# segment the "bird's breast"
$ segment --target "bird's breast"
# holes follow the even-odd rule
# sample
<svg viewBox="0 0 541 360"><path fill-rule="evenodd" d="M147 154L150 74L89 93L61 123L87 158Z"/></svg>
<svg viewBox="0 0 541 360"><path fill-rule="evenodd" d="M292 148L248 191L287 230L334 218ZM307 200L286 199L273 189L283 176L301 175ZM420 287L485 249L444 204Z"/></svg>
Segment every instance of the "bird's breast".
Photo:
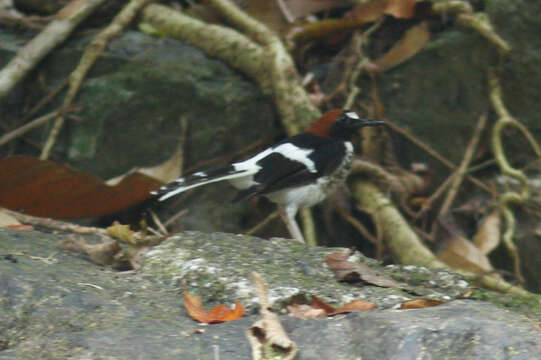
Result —
<svg viewBox="0 0 541 360"><path fill-rule="evenodd" d="M351 166L353 155L353 148L350 142L345 143L346 150L343 158L339 166L331 173L320 177L313 183L285 189L264 195L272 201L281 205L285 205L294 204L298 207L310 207L324 200L327 196L335 191L344 184L351 170Z"/></svg>

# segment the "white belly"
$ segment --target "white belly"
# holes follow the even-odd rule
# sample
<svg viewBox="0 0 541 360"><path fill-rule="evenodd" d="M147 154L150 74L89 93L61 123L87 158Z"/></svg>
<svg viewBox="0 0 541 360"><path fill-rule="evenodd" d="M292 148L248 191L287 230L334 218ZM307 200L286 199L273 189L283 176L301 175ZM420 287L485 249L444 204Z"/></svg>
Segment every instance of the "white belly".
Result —
<svg viewBox="0 0 541 360"><path fill-rule="evenodd" d="M327 194L322 188L322 187L314 184L279 191L264 195L272 201L280 205L284 205L295 204L299 207L310 207L324 200Z"/></svg>

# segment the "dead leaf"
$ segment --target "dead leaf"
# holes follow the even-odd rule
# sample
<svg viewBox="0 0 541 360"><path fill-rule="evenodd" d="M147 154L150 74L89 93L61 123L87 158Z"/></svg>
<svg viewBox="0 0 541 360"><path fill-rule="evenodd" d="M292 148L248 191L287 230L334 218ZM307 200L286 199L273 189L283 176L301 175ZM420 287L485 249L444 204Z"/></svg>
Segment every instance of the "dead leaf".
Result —
<svg viewBox="0 0 541 360"><path fill-rule="evenodd" d="M325 317L329 314L323 309L318 309L306 304L292 304L287 306L287 308L289 315L299 318L316 318Z"/></svg>
<svg viewBox="0 0 541 360"><path fill-rule="evenodd" d="M335 275L339 281L357 282L361 280L370 284L382 287L391 287L404 288L405 284L399 283L371 268L364 264L350 262L348 259L351 253L350 249L345 249L337 252L325 255L325 261L330 268L335 271Z"/></svg>
<svg viewBox="0 0 541 360"><path fill-rule="evenodd" d="M287 308L291 316L302 318L316 318L352 312L368 311L377 308L377 305L369 302L363 299L354 300L349 303L338 308L334 307L315 296L312 296L312 304L311 306L304 304L293 304L288 306Z"/></svg>
<svg viewBox="0 0 541 360"><path fill-rule="evenodd" d="M114 213L151 198L150 191L160 186L161 182L139 173L131 174L124 178L117 186L108 186L96 177L79 172L66 165L27 156L12 156L0 160L0 206L18 211L23 210L27 214L44 217L72 219L99 216Z"/></svg>
<svg viewBox="0 0 541 360"><path fill-rule="evenodd" d="M409 19L414 16L414 9L417 2L422 0L386 0L387 5L385 9L385 13L392 16L396 18Z"/></svg>
<svg viewBox="0 0 541 360"><path fill-rule="evenodd" d="M165 161L153 167L139 168L134 168L124 174L106 181L106 184L110 186L115 186L122 182L127 177L133 174L143 174L151 178L156 179L164 183L169 183L180 177L183 165L184 145L184 138L187 126L186 120L182 118L180 123L181 129L181 140L172 156Z"/></svg>
<svg viewBox="0 0 541 360"><path fill-rule="evenodd" d="M499 211L496 210L484 217L481 221L481 225L478 230L474 237L474 244L483 254L488 255L492 251L498 246L500 242L501 228L501 221Z"/></svg>
<svg viewBox="0 0 541 360"><path fill-rule="evenodd" d="M415 309L431 307L439 305L443 303L443 301L431 299L423 298L419 298L421 299L415 299L406 301L402 303L399 309Z"/></svg>
<svg viewBox="0 0 541 360"><path fill-rule="evenodd" d="M282 11L286 17L290 17L289 21L294 20L298 18L324 10L348 6L354 3L354 0L275 0L273 2L282 3L284 7ZM269 0L255 0L261 2L269 2ZM290 13L287 15L284 13Z"/></svg>
<svg viewBox="0 0 541 360"><path fill-rule="evenodd" d="M451 239L448 239L446 246L437 254L438 258L450 266L455 269L460 269L470 271L477 274L484 274L493 272L493 268L489 260L475 245L465 238L461 236L456 236Z"/></svg>
<svg viewBox="0 0 541 360"><path fill-rule="evenodd" d="M260 313L261 319L255 322L252 326L246 333L252 349L252 360L258 360L276 358L284 360L293 360L297 352L297 347L295 343L289 339L277 316L269 310L268 298L265 285L262 277L256 272L252 273L256 287L256 292L258 296L260 304Z"/></svg>
<svg viewBox="0 0 541 360"><path fill-rule="evenodd" d="M2 209L0 209L0 227L4 227L8 228L12 226L17 226L22 224L13 216L9 214L6 210Z"/></svg>
<svg viewBox="0 0 541 360"><path fill-rule="evenodd" d="M457 221L457 218L451 213L447 213L438 217L437 222L438 226L436 236L441 241L442 245L436 255L439 259L446 263L451 267L455 269L460 269L472 272L478 274L485 274L493 272L493 268L487 256L480 251L473 243L466 238L465 233Z"/></svg>
<svg viewBox="0 0 541 360"><path fill-rule="evenodd" d="M328 315L332 315L353 312L357 312L373 310L373 309L377 308L377 304L371 303L363 299L356 299L347 304L342 306L331 313Z"/></svg>
<svg viewBox="0 0 541 360"><path fill-rule="evenodd" d="M198 296L192 295L185 291L183 292L184 302L184 306L188 312L189 315L196 320L203 323L217 323L226 322L239 319L243 316L245 309L239 302L235 302L235 307L232 309L222 305L218 305L209 311L206 310L203 306L201 300Z"/></svg>
<svg viewBox="0 0 541 360"><path fill-rule="evenodd" d="M113 224L106 229L108 234L112 237L120 240L126 243L132 244L136 244L136 240L134 234L134 232L130 230L130 225L121 225L118 221L114 221Z"/></svg>
<svg viewBox="0 0 541 360"><path fill-rule="evenodd" d="M336 308L313 295L312 298L312 307L316 309L320 309L325 311L326 315L332 313L336 311Z"/></svg>
<svg viewBox="0 0 541 360"><path fill-rule="evenodd" d="M121 248L117 241L109 241L104 243L92 245L87 243L82 237L70 236L68 238L58 243L57 246L65 250L84 253L88 255L91 260L95 263L103 266L112 265L115 261L115 255L118 254Z"/></svg>
<svg viewBox="0 0 541 360"><path fill-rule="evenodd" d="M23 231L27 231L34 230L34 227L30 225L20 224L18 225L10 225L4 226L4 228L14 230Z"/></svg>
<svg viewBox="0 0 541 360"><path fill-rule="evenodd" d="M373 0L371 1L363 2L359 4L354 7L344 15L345 18L354 19L362 23L374 22L380 18L385 12L387 5L387 0Z"/></svg>
<svg viewBox="0 0 541 360"><path fill-rule="evenodd" d="M377 73L386 71L406 61L418 53L423 48L430 38L430 33L427 22L423 22L407 30L401 39L394 44L389 51L379 58L367 65L366 69L373 73Z"/></svg>

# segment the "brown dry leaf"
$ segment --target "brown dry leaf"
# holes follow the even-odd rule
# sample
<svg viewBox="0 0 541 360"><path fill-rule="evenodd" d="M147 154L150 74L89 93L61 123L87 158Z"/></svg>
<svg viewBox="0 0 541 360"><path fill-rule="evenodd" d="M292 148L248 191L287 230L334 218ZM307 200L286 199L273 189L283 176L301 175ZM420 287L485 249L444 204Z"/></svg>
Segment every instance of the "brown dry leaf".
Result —
<svg viewBox="0 0 541 360"><path fill-rule="evenodd" d="M284 16L289 18L290 21L298 18L324 10L347 6L355 3L355 0L275 0L271 1L267 0L252 0L250 1L267 2L275 2L279 4L281 2L283 6L282 12Z"/></svg>
<svg viewBox="0 0 541 360"><path fill-rule="evenodd" d="M121 248L117 241L111 241L100 244L91 245L86 243L86 241L81 237L70 236L66 239L58 243L57 246L65 250L84 253L88 255L91 260L95 263L103 266L112 265L115 261L115 255L118 254Z"/></svg>
<svg viewBox="0 0 541 360"><path fill-rule="evenodd" d="M125 178L134 174L142 174L154 179L158 180L164 183L168 183L180 177L182 171L184 148L182 140L171 157L162 163L152 167L140 168L134 168L124 174L106 181L106 184L110 186L115 186L123 181ZM186 127L187 125L181 122L181 127Z"/></svg>
<svg viewBox="0 0 541 360"><path fill-rule="evenodd" d="M393 45L389 51L379 58L367 65L367 70L368 70L374 73L384 72L404 62L412 57L422 49L428 41L430 37L430 33L427 22L422 22L406 31L402 38Z"/></svg>
<svg viewBox="0 0 541 360"><path fill-rule="evenodd" d="M322 300L315 296L312 296L312 307L316 309L320 309L323 310L328 314L332 313L336 311L336 308L329 304L328 304Z"/></svg>
<svg viewBox="0 0 541 360"><path fill-rule="evenodd" d="M0 209L0 227L10 228L13 226L18 226L22 224L13 216L3 209Z"/></svg>
<svg viewBox="0 0 541 360"><path fill-rule="evenodd" d="M377 305L362 299L358 299L338 308L333 307L315 296L312 296L312 304L311 306L304 304L293 304L288 306L287 308L291 316L302 318L316 318L352 312L368 311L377 308Z"/></svg>
<svg viewBox="0 0 541 360"><path fill-rule="evenodd" d="M209 311L206 310L203 306L201 300L198 296L192 295L185 291L183 293L184 301L184 305L190 316L196 320L203 323L217 323L226 322L239 319L243 316L245 309L239 302L235 302L235 308L231 309L223 305L218 305Z"/></svg>
<svg viewBox="0 0 541 360"><path fill-rule="evenodd" d="M30 225L20 224L18 225L10 225L4 226L4 228L14 230L23 231L27 231L34 230L34 227Z"/></svg>
<svg viewBox="0 0 541 360"><path fill-rule="evenodd" d="M481 225L474 237L474 244L483 254L488 255L492 251L498 246L500 242L501 228L501 221L499 211L495 210L483 218Z"/></svg>
<svg viewBox="0 0 541 360"><path fill-rule="evenodd" d="M27 156L12 156L0 160L0 206L18 211L23 210L27 214L44 217L72 219L99 216L114 213L151 198L150 191L160 186L161 182L139 173L131 174L124 178L117 186L108 186L96 177L79 172L66 165L59 164L48 160L42 160Z"/></svg>
<svg viewBox="0 0 541 360"><path fill-rule="evenodd" d="M247 330L246 335L250 343L252 350L252 359L255 360L277 358L284 360L293 360L297 352L297 347L295 343L289 339L277 316L269 310L268 297L266 293L266 288L263 278L256 272L252 272L256 289L260 304L260 313L261 319L255 322L249 330Z"/></svg>
<svg viewBox="0 0 541 360"><path fill-rule="evenodd" d="M356 19L360 23L367 23L374 22L380 18L385 12L387 5L387 0L371 0L373 1L364 2L359 4L354 7L344 15L345 18L352 19Z"/></svg>
<svg viewBox="0 0 541 360"><path fill-rule="evenodd" d="M443 301L431 299L423 298L419 298L421 299L415 299L406 301L402 303L399 309L415 309L431 307L439 305L444 303Z"/></svg>
<svg viewBox="0 0 541 360"><path fill-rule="evenodd" d="M325 261L330 268L335 271L335 275L339 281L357 282L361 280L367 283L382 287L391 287L404 288L406 284L401 284L382 274L364 264L350 262L348 259L351 253L350 249L345 249L337 252L325 255Z"/></svg>
<svg viewBox="0 0 541 360"><path fill-rule="evenodd" d="M447 241L447 245L437 255L438 258L453 268L465 270L478 274L484 274L492 272L493 268L487 256L480 251L476 246L464 237L459 235L456 235Z"/></svg>
<svg viewBox="0 0 541 360"><path fill-rule="evenodd" d="M326 317L327 313L324 309L316 308L312 306L305 304L292 304L287 306L287 308L289 315L299 318L315 318Z"/></svg>
<svg viewBox="0 0 541 360"><path fill-rule="evenodd" d="M120 240L126 243L132 244L136 244L136 239L134 235L135 233L131 231L129 225L121 225L118 221L114 221L113 224L106 229L108 234L112 237Z"/></svg>
<svg viewBox="0 0 541 360"><path fill-rule="evenodd" d="M413 17L414 13L414 8L417 2L422 0L387 0L386 3L385 13L394 17L397 18L409 19Z"/></svg>
<svg viewBox="0 0 541 360"><path fill-rule="evenodd" d="M377 304L371 303L363 299L356 299L345 305L337 309L333 312L328 315L332 315L353 312L357 312L373 310L373 309L377 308Z"/></svg>

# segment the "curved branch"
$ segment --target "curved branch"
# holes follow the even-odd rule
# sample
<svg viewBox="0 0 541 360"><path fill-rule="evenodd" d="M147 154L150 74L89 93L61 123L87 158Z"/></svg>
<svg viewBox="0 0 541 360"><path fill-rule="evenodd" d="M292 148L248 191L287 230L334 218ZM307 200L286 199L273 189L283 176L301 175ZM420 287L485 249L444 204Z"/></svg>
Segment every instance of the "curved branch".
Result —
<svg viewBox="0 0 541 360"><path fill-rule="evenodd" d="M65 40L78 25L106 0L74 0L67 5L57 14L56 19L46 26L47 27L21 49L17 54L0 72L0 99L7 95L11 89L31 71L49 52Z"/></svg>
<svg viewBox="0 0 541 360"><path fill-rule="evenodd" d="M411 264L419 266L425 266L432 269L444 269L451 270L448 266L435 257L431 250L424 246L421 241L389 199L380 192L374 184L360 181L353 184L353 194L359 203L361 209L367 212L373 217L377 217L383 231L383 240L395 259L404 264ZM531 293L521 288L510 284L500 278L489 275L481 275L473 274L469 272L455 269L455 271L465 276L468 280L480 283L487 288L501 292L515 295L525 299L534 299L541 303L541 297Z"/></svg>
<svg viewBox="0 0 541 360"><path fill-rule="evenodd" d="M110 40L118 35L132 20L140 9L153 0L131 0L119 13L107 27L96 36L86 48L76 69L70 75L68 92L64 99L64 107L71 105L79 90L85 77L90 69L99 58ZM47 159L62 127L65 120L64 116L60 116L56 120L42 151L40 159Z"/></svg>
<svg viewBox="0 0 541 360"><path fill-rule="evenodd" d="M257 82L266 94L273 94L279 112L281 120L289 136L299 132L320 115L320 111L313 105L300 83L297 72L292 59L279 38L262 24L247 15L228 0L212 0L213 4L235 24L254 38L253 40L237 31L223 26L207 24L201 21L190 17L163 5L148 5L143 12L143 20L162 33L180 39L200 48L208 54L220 58L231 66L243 72Z"/></svg>

